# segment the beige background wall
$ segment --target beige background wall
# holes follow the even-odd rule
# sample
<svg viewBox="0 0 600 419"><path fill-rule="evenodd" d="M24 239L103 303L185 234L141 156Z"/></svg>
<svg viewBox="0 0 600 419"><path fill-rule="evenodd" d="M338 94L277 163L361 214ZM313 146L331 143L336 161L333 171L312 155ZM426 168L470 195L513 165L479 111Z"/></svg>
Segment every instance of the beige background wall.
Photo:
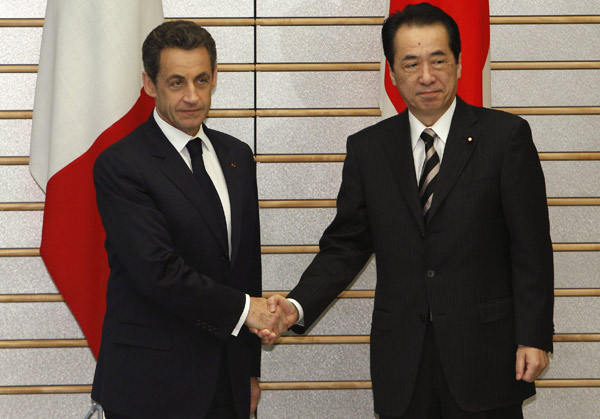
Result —
<svg viewBox="0 0 600 419"><path fill-rule="evenodd" d="M257 154L261 213L265 291L288 291L313 256L319 236L334 215L334 201L339 185L346 135L379 120L377 93L380 52L379 30L386 3L382 0L257 0L221 1L163 0L165 16L201 19L217 40L221 73L209 126L229 132L250 144ZM526 418L595 418L600 410L600 131L600 2L596 0L490 0L491 20L492 106L522 115L530 121L546 175L556 266L556 347L551 366L540 380L537 401L525 405ZM87 412L94 360L77 325L46 272L37 250L40 240L44 196L30 176L27 168L34 90L46 0L0 0L0 418L81 418ZM372 263L305 338L288 337L263 351L263 395L259 410L259 418L373 418L367 342L376 271Z"/></svg>

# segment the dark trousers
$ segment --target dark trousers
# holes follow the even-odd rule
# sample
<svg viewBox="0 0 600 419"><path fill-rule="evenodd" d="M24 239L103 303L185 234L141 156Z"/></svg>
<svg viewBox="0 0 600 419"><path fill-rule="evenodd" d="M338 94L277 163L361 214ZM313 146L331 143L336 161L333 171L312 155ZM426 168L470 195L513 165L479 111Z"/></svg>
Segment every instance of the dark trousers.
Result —
<svg viewBox="0 0 600 419"><path fill-rule="evenodd" d="M425 335L423 350L413 396L406 412L403 416L396 417L379 415L379 419L523 419L522 408L522 403L508 407L479 412L469 412L461 409L454 399L444 376L432 324L428 322Z"/></svg>
<svg viewBox="0 0 600 419"><path fill-rule="evenodd" d="M219 372L216 385L215 392L209 411L205 419L237 419L239 418L236 411L229 375L229 366L226 353L224 352L219 368Z"/></svg>
<svg viewBox="0 0 600 419"><path fill-rule="evenodd" d="M229 365L225 354L223 355L219 368L219 373L217 379L215 391L208 414L202 418L204 419L240 419L236 411L229 376ZM134 419L107 411L105 411L106 419Z"/></svg>

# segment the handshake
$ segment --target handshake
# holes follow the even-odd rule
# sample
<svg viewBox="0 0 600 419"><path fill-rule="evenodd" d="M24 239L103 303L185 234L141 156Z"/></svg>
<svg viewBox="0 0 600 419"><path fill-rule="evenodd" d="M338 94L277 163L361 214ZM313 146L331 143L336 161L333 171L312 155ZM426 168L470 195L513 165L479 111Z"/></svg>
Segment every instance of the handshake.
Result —
<svg viewBox="0 0 600 419"><path fill-rule="evenodd" d="M262 344L269 345L273 344L278 337L285 332L298 321L299 314L296 306L281 295L274 295L267 299L259 297L251 297L249 313L246 319L245 324L251 332L257 335L261 340Z"/></svg>

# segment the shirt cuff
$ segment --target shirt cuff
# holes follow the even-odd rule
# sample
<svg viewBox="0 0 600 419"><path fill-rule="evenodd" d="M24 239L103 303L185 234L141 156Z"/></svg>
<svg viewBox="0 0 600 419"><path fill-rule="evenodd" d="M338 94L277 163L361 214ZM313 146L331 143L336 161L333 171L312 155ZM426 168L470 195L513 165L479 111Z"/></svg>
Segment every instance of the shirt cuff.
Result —
<svg viewBox="0 0 600 419"><path fill-rule="evenodd" d="M286 299L290 302L297 308L299 315L296 324L300 326L304 326L304 313L302 307L299 302L298 302L294 299L290 299Z"/></svg>
<svg viewBox="0 0 600 419"><path fill-rule="evenodd" d="M245 304L244 309L236 326L232 332L231 335L235 336L237 337L241 329L245 322L249 312L250 306L250 296L247 294L245 294Z"/></svg>

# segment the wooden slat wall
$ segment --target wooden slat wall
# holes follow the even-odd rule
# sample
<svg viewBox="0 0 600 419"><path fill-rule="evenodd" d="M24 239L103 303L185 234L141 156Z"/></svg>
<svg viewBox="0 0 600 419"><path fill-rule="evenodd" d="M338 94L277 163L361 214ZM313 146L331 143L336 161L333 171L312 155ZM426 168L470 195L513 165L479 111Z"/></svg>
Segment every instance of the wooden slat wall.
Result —
<svg viewBox="0 0 600 419"><path fill-rule="evenodd" d="M276 26L286 28L306 26L348 27L353 26L381 26L382 17L374 17L248 18L191 18L202 25L223 28ZM257 118L306 117L329 117L338 116L346 118L379 117L381 112L376 108L277 108L259 109L255 105L254 109L220 109L211 111L210 118L254 118L255 122ZM224 63L219 66L221 72L335 72L375 72L379 70L379 62L355 62L345 63L331 62L263 63L252 62L248 63ZM579 70L600 71L600 57L596 56L590 60L538 61L492 61L492 71L512 71ZM369 380L296 381L292 379L281 381L271 380L261 384L266 393L278 394L277 390L299 391L312 390L367 390L371 388ZM491 16L491 25L587 25L600 23L600 7L596 15L564 16ZM296 351L310 351L320 345L366 345L370 339L366 334L350 335L318 335L281 337L277 344L293 347ZM53 339L0 339L0 351L40 349L48 350L66 350L88 347L84 338L57 338ZM58 385L49 382L43 385L11 385L3 382L0 375L0 395L33 395L90 393L89 382L70 385ZM315 163L324 165L343 162L344 154L256 154L258 164L273 165ZM589 115L600 119L600 106L545 106L535 107L513 106L500 109L525 116ZM262 199L260 205L262 209L281 211L301 209L335 208L335 199L315 199L311 195L300 199ZM0 294L0 312L4 304L64 304L61 294L21 292ZM598 147L590 150L574 150L566 152L540 151L541 161L600 162L600 137L595 133ZM559 390L563 388L600 388L600 376L538 379L538 387ZM313 254L318 250L316 242L293 244L263 243L263 255ZM600 196L579 196L557 197L550 196L548 202L551 207L600 207ZM578 334L579 329L555 335L555 343L592 345L600 341L600 330ZM554 242L554 252L589 252L600 256L600 236L593 241L577 242ZM555 289L556 298L572 297L568 300L600 297L600 278L595 276L597 287L576 287ZM3 202L0 195L0 212L15 212L26 213L43 211L43 202ZM43 18L16 19L9 16L0 16L0 28L38 28L43 26ZM0 265L9 258L39 257L39 250L35 248L6 248L0 248ZM0 74L37 73L37 65L28 63L18 64L0 62ZM0 109L0 120L32 119L32 109ZM0 168L16 167L28 165L28 156L14 156L0 155ZM339 295L339 300L373 299L373 290L349 290ZM277 292L286 293L287 289L276 287L265 291L265 297ZM268 398L269 407L277 407L277 397ZM264 418L271 417L265 409L259 417ZM253 139L259 150L261 137ZM353 365L353 359L347 359L348 366ZM588 404L593 405L596 400L590 399ZM55 368L67 368L65 364Z"/></svg>

